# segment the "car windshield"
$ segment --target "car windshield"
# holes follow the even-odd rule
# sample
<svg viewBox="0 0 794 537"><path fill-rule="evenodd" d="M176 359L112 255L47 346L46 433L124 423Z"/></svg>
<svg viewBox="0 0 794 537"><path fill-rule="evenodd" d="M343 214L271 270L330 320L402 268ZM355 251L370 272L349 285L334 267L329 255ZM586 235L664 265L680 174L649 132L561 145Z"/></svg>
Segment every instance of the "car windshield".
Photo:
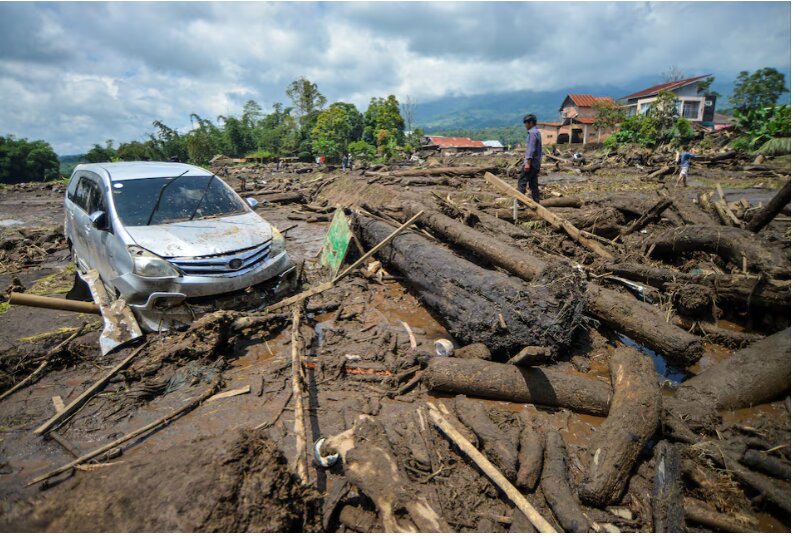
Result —
<svg viewBox="0 0 794 537"><path fill-rule="evenodd" d="M215 176L185 176L175 178L169 177L111 181L111 190L116 211L123 224L127 226L146 226L151 217L150 225L164 224L246 212L247 208L228 186Z"/></svg>

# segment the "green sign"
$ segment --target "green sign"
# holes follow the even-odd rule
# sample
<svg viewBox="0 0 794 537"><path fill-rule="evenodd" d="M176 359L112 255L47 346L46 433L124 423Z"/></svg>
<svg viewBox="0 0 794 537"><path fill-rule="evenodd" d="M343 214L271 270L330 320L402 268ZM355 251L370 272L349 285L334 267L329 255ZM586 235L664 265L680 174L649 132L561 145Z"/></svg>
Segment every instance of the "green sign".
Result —
<svg viewBox="0 0 794 537"><path fill-rule="evenodd" d="M337 208L324 241L323 248L321 254L321 266L326 269L326 273L331 279L335 277L345 257L352 235L347 218L341 208Z"/></svg>

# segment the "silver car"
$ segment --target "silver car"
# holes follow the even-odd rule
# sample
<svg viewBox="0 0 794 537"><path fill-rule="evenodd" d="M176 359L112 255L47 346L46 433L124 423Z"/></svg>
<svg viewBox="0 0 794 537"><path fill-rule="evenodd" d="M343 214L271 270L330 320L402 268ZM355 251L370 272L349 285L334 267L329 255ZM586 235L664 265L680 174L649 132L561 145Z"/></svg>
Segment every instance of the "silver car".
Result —
<svg viewBox="0 0 794 537"><path fill-rule="evenodd" d="M252 210L257 202L250 198L244 201L225 183L207 170L187 164L158 162L120 162L77 165L71 177L65 199L65 231L78 271L96 269L112 296L124 298L147 328L154 329L163 319L156 314L183 303L186 298L214 295L238 290L271 280L279 281L295 267L285 250L285 240L281 233Z"/></svg>

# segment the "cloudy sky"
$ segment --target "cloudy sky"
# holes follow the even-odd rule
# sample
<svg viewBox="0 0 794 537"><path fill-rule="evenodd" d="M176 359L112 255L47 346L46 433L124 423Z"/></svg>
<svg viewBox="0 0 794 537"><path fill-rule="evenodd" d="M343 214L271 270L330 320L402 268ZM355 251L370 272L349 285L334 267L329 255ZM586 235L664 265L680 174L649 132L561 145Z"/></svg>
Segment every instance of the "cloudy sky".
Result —
<svg viewBox="0 0 794 537"><path fill-rule="evenodd" d="M341 99L363 108L372 96L412 96L421 102L449 95L464 95L519 90L555 91L578 85L627 84L675 65L688 73L712 72L733 78L738 71L769 66L791 70L790 3L655 2L619 3L536 2L348 3L136 3L0 3L0 132L49 141L59 154L82 153L95 142L143 139L156 118L180 130L189 128L191 111L208 118L238 113L245 100L254 99L267 108L277 101L287 102L284 91L289 82L302 75L317 83L330 102Z"/></svg>

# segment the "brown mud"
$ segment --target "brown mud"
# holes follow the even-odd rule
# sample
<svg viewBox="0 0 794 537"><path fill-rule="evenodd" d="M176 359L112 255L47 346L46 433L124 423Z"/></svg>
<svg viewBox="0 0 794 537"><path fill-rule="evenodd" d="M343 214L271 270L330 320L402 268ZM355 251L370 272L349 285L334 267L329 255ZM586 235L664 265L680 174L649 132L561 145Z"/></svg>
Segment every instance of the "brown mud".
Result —
<svg viewBox="0 0 794 537"><path fill-rule="evenodd" d="M92 461L41 486L25 486L30 480L74 459L61 445L32 431L54 414L53 396L69 403L132 350L123 349L103 358L98 350L98 317L13 306L0 311L0 392L33 372L44 354L86 322L85 333L64 347L35 381L0 402L0 520L5 529L21 531L382 531L392 523L382 500L394 493L396 523L431 528L433 519L453 531L516 531L527 521L514 517L514 504L427 420L427 400L456 413L455 394L429 390L429 369L457 358L436 358L434 340L445 337L458 346L486 341L474 327L459 331L448 309L438 308L414 282L416 265L389 267L386 256L376 256L387 268L358 272L305 302L300 330L305 371L305 420L309 449L309 485L301 484L296 474L295 408L290 381L290 311L278 311L265 323L237 332L229 327L246 312L276 300L262 289L202 305L210 313L189 331L147 336L148 348L57 431L81 453L89 452L186 404L221 379L220 392L250 386L248 393L203 403L193 411L122 446L121 457ZM676 446L680 459L681 494L756 531L789 531L789 514L709 458L700 444L675 438L664 420L641 450L631 449L628 484L606 507L591 505L576 493L587 477L591 446L609 418L573 411L560 404L561 392L532 404L495 400L498 392L470 393L467 401L478 406L455 422L510 479L522 480L522 461L539 454L521 434L529 419L545 448L549 431L559 431L546 488L541 477L522 491L540 514L556 528L653 531L654 447L661 439ZM280 229L297 225L286 233L289 255L304 263L303 290L321 282L316 263L328 225L324 219L337 204L348 208L362 202L381 215L364 215L394 229L403 220L400 196L449 202L438 209L455 218L483 210L511 219L513 201L490 190L480 176L411 176L409 166L395 166L405 177L363 175L296 164L274 174L268 165L231 167L228 182L237 189L245 176L247 192L299 192L302 203L262 203L256 210ZM70 281L68 250L60 234L63 193L53 185L21 185L0 190L0 293L19 279L22 286L48 296L63 296ZM736 350L704 339L702 358L674 360L643 348L584 311L567 325L557 357L530 369L571 385L596 383L597 414L607 414L612 386L609 364L618 347L635 346L652 358L661 393L663 409L680 383L731 358ZM541 177L544 194L580 198L584 215L609 214L609 227L581 218L589 231L611 238L655 203L661 183L646 177L654 168L647 155L623 157L593 173L547 167ZM694 435L715 443L738 460L758 460L757 451L784 465L790 461L790 401L778 399L745 409L716 411L718 422ZM466 223L547 261L562 257L590 280L602 275L592 253L524 211L518 226L471 220ZM742 267L711 252L688 252L663 261L646 256L651 236L685 224L684 212L698 208L694 202L680 214L669 210L656 222L612 244L619 263L641 263L686 273L741 273ZM374 475L399 476L392 492L361 481L341 462L325 470L312 461L313 443L352 429L363 414L377 423L360 441L390 453L390 458L372 458ZM721 181L730 202L746 197L752 205L770 199L786 178L754 175L723 164L693 166L689 200ZM790 324L790 318L710 308L686 313L726 330L765 337ZM432 258L465 260L505 281L517 279L418 228L410 232L422 237ZM463 155L439 158L439 165L495 167L502 178L520 154L494 156ZM759 234L764 245L790 253L789 223L778 218ZM649 292L659 316L669 322L685 314L667 289ZM482 366L499 368L522 341L490 347L495 361ZM764 474L758 466L753 471L777 490L789 487L789 480ZM599 284L627 297L634 296L623 284L597 279ZM689 531L715 530L687 516ZM499 319L492 309L479 312L485 325ZM564 207L558 214L572 217L579 209ZM351 242L348 263L361 254Z"/></svg>

